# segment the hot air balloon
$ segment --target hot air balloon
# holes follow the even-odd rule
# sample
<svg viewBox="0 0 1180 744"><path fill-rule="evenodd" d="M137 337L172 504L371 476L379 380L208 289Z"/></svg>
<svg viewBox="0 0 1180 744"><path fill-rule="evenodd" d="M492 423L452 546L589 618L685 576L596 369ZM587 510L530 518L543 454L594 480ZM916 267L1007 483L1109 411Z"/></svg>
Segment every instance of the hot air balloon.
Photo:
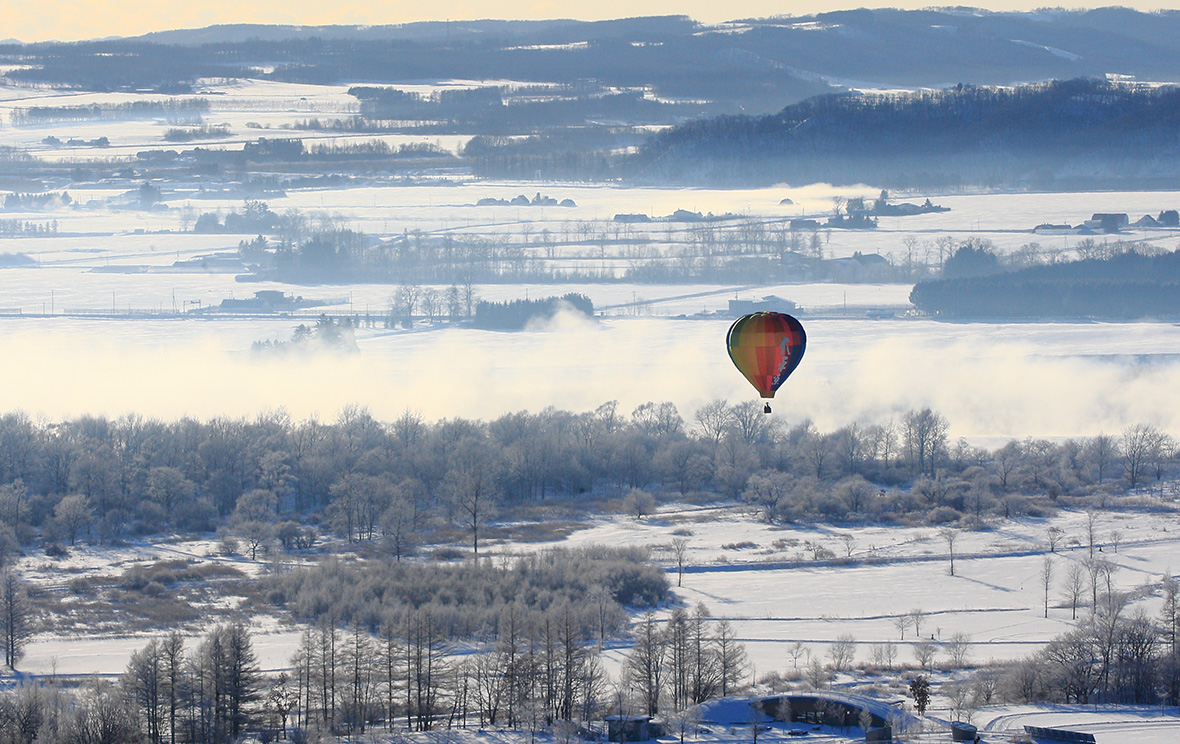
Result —
<svg viewBox="0 0 1180 744"><path fill-rule="evenodd" d="M798 320L790 315L774 312L759 312L739 317L728 330L727 345L730 357L737 368L763 397L769 400L801 361L806 345L806 333ZM770 407L768 402L763 411L770 414Z"/></svg>

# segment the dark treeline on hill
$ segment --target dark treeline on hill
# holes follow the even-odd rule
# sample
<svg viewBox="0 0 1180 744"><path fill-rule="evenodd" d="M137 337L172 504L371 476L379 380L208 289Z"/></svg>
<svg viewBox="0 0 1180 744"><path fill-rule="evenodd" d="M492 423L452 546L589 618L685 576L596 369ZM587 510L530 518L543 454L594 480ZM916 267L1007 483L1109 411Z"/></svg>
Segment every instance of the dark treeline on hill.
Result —
<svg viewBox="0 0 1180 744"><path fill-rule="evenodd" d="M348 91L360 101L360 115L357 119L335 120L323 128L380 128L383 122L401 122L425 120L450 122L447 128L459 127L473 129L486 135L511 134L546 127L582 125L591 120L610 120L618 122L675 121L713 109L697 103L665 102L646 97L642 90L610 92L588 82L576 85L503 86L441 91L427 96L388 87L354 87Z"/></svg>
<svg viewBox="0 0 1180 744"><path fill-rule="evenodd" d="M1180 88L1121 84L1099 79L1078 79L1008 88L961 86L943 91L893 94L849 93L819 96L765 116L728 116L690 122L653 136L625 169L640 179L745 184L787 182L879 183L887 187L1027 186L1036 188L1094 185L1176 185L1180 151L1174 134L1180 123Z"/></svg>
<svg viewBox="0 0 1180 744"><path fill-rule="evenodd" d="M593 303L587 296L577 293L569 293L561 297L552 297L534 300L516 300L504 302L492 302L482 301L476 304L473 325L478 328L497 330L522 330L531 323L551 319L562 310L568 310L580 313L588 318L594 315Z"/></svg>
<svg viewBox="0 0 1180 744"><path fill-rule="evenodd" d="M1108 257L1029 267L1002 273L993 253L967 246L962 248L947 263L943 278L918 282L909 297L918 310L935 315L969 317L1089 317L1119 319L1180 316L1180 251L1151 256L1129 251Z"/></svg>

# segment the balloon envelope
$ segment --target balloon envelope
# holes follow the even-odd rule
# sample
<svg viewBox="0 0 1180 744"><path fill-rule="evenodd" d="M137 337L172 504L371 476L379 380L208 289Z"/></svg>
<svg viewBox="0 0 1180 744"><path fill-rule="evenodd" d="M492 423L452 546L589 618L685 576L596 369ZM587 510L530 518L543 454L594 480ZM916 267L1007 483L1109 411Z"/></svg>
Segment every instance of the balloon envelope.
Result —
<svg viewBox="0 0 1180 744"><path fill-rule="evenodd" d="M786 314L774 312L758 312L741 317L732 324L727 335L727 344L730 357L737 368L764 398L773 398L775 392L799 364L805 351L806 335L802 326L796 318Z"/></svg>

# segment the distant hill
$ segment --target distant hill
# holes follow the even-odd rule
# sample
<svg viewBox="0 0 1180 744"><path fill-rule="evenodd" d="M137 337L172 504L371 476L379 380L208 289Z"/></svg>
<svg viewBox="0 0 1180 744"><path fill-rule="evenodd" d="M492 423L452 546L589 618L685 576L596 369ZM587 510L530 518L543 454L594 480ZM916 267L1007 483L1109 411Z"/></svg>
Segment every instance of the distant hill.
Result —
<svg viewBox="0 0 1180 744"><path fill-rule="evenodd" d="M1077 79L1016 87L958 86L949 90L895 94L849 93L820 96L785 108L777 114L762 116L725 116L686 123L651 138L630 163L627 172L644 180L745 184L788 182L872 183L887 187L1021 186L1047 188L1175 186L1180 183L1180 145L1175 134L1180 125L1180 87L1124 84L1100 79Z"/></svg>
<svg viewBox="0 0 1180 744"><path fill-rule="evenodd" d="M1142 80L1180 82L1180 11L1145 13L1123 8L1000 13L968 9L839 11L799 17L742 20L707 26L680 15L591 22L566 20L430 22L388 26L293 26L229 25L157 33L135 38L63 44L0 44L0 65L14 65L6 74L12 80L98 89L180 90L200 77L248 76L302 82L386 84L426 80L505 80L644 89L653 97L707 102L701 113L765 114L818 94L862 87L892 88L945 87L959 84L998 85L1119 73Z"/></svg>
<svg viewBox="0 0 1180 744"><path fill-rule="evenodd" d="M417 40L487 37L499 39L532 36L561 36L572 32L581 38L588 35L598 37L632 33L644 30L666 32L679 26L694 30L698 26L686 16L658 16L652 17L592 22L563 19L531 21L521 20L430 21L383 25L332 25L310 26L254 24L222 24L196 29L181 29L149 33L129 40L169 45L237 44L254 41L306 40L312 38L357 41Z"/></svg>

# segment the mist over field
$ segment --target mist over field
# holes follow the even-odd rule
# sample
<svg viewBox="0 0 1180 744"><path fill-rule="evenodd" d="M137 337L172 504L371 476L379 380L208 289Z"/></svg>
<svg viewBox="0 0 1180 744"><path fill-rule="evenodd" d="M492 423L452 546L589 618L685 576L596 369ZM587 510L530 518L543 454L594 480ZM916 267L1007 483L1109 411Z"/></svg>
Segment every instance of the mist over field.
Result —
<svg viewBox="0 0 1180 744"><path fill-rule="evenodd" d="M553 408L580 412L614 399L626 413L646 402L672 401L689 421L696 410L717 397L737 402L758 397L732 366L723 346L728 321L608 318L596 322L564 314L544 328L515 333L454 329L395 332L363 331L357 354L311 353L272 358L249 353L249 342L265 337L269 328L224 321L213 328L201 321L153 321L142 324L71 321L34 328L8 325L0 339L4 358L22 360L8 369L0 407L58 420L85 414L115 416L131 413L160 418L251 417L281 408L297 419L331 420L347 405L362 405L380 420L394 420L408 408L432 420L456 417L490 420L514 411ZM932 407L950 419L952 435L982 441L1029 436L1064 438L1118 432L1138 422L1170 431L1180 428L1180 400L1173 384L1180 362L1169 349L1176 326L1147 323L1005 324L804 320L811 340L802 365L776 396L775 415L792 424L807 417L826 430L849 422L880 423L915 408Z"/></svg>

